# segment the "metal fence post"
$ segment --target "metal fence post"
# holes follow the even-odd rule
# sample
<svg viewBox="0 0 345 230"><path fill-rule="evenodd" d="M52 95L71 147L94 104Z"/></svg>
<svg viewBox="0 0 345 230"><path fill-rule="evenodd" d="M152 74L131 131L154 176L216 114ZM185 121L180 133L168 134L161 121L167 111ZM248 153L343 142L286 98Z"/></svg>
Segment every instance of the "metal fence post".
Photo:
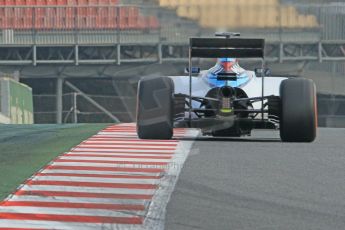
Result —
<svg viewBox="0 0 345 230"><path fill-rule="evenodd" d="M79 46L77 43L74 48L75 60L75 65L78 66L79 64Z"/></svg>
<svg viewBox="0 0 345 230"><path fill-rule="evenodd" d="M78 93L74 92L73 95L72 100L73 100L72 104L73 108L73 123L78 123L78 114L77 103L77 99Z"/></svg>
<svg viewBox="0 0 345 230"><path fill-rule="evenodd" d="M63 87L64 79L62 77L58 76L57 80L56 91L56 123L58 124L62 124L62 119L63 101Z"/></svg>
<svg viewBox="0 0 345 230"><path fill-rule="evenodd" d="M37 64L37 46L35 45L34 44L32 50L33 48L33 61L32 59L33 66L36 66Z"/></svg>
<svg viewBox="0 0 345 230"><path fill-rule="evenodd" d="M319 63L322 63L323 59L322 61L322 48L323 50L322 43L322 42L321 39L318 43L318 55Z"/></svg>
<svg viewBox="0 0 345 230"><path fill-rule="evenodd" d="M121 43L120 45L121 41L120 28L120 9L117 5L116 8L116 25L117 39L116 37L117 41L117 45L116 43L117 49L117 65L120 65L121 63Z"/></svg>

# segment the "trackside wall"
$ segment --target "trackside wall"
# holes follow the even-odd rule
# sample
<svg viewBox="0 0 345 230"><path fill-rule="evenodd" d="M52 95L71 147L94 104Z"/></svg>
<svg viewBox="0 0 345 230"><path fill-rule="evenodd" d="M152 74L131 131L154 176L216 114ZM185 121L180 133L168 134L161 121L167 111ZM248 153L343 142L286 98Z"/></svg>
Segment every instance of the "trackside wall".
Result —
<svg viewBox="0 0 345 230"><path fill-rule="evenodd" d="M2 78L0 81L0 123L11 124L33 124L33 104L32 89L29 87L16 81L9 78Z"/></svg>

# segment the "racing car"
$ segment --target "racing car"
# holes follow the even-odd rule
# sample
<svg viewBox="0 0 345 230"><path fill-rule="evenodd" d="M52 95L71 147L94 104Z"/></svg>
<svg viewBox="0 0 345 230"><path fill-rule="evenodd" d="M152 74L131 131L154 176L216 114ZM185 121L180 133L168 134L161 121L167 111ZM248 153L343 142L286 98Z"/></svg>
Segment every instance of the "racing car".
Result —
<svg viewBox="0 0 345 230"><path fill-rule="evenodd" d="M239 34L229 33L221 33L218 38L190 38L189 51L189 66L186 70L189 76L171 77L155 77L143 78L139 81L137 97L137 134L140 139L171 139L173 135L173 127L179 127L200 128L203 135L209 135L217 137L238 137L251 135L252 129L279 129L281 140L285 142L311 142L315 140L317 131L317 114L316 87L312 80L303 78L274 77L270 76L269 69L264 68L264 49L265 43L264 39L250 39L238 38ZM205 72L193 66L193 58L219 58L216 66ZM253 71L246 70L239 66L237 58L258 58L262 61L262 65Z"/></svg>

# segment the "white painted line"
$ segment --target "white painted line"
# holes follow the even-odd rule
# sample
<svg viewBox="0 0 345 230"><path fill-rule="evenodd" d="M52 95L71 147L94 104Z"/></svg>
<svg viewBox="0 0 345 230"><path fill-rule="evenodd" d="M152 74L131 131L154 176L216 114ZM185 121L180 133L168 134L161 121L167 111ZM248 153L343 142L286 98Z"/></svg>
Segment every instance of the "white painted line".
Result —
<svg viewBox="0 0 345 230"><path fill-rule="evenodd" d="M128 152L143 152L143 153L147 152L166 153L174 153L174 150L160 150L154 149L150 150L146 149L110 149L106 149L88 148L84 148L76 147L71 150L72 152L75 151L80 151L87 152L94 151L103 153L104 152L111 152L115 153Z"/></svg>
<svg viewBox="0 0 345 230"><path fill-rule="evenodd" d="M137 156L138 157L170 157L174 154L173 153L169 154L162 154L154 153L156 154L142 153L135 153L131 152L123 153L108 153L110 152L105 153L89 152L84 152L80 153L76 152L68 152L63 155L64 156L74 157L74 155L81 155L79 154L88 155L107 155L110 157L114 157L127 155L133 157Z"/></svg>
<svg viewBox="0 0 345 230"><path fill-rule="evenodd" d="M65 155L61 156L57 159L68 160L83 160L98 161L96 160L105 161L111 161L109 162L118 161L122 161L141 162L169 162L172 160L170 159L156 159L138 158L134 158L112 157L84 157L76 156Z"/></svg>
<svg viewBox="0 0 345 230"><path fill-rule="evenodd" d="M31 180L36 181L63 181L84 182L95 182L106 183L110 183L139 184L158 184L159 180L160 179L133 179L125 178L127 179L117 178L101 178L83 177L67 176L69 177L63 176L36 176L31 179Z"/></svg>
<svg viewBox="0 0 345 230"><path fill-rule="evenodd" d="M153 146L147 145L129 145L131 144L124 145L126 144L120 145L122 144L116 145L100 145L84 144L80 144L76 146L78 147L76 148L97 148L98 150L102 150L103 148L116 149L120 148L139 149L152 149L152 148L156 149L160 149L164 150L169 149L172 151L176 150L176 147L172 146L159 146L151 145Z"/></svg>
<svg viewBox="0 0 345 230"><path fill-rule="evenodd" d="M140 225L119 224L97 223L80 223L70 222L48 221L26 220L19 220L21 221L16 220L0 219L0 227L5 228L11 227L12 228L21 228L26 229L31 228L48 229L71 230L108 230L113 229L134 230L138 230L142 229Z"/></svg>
<svg viewBox="0 0 345 230"><path fill-rule="evenodd" d="M113 135L128 136L136 136L138 135L134 132L121 132L123 131L114 132L116 131L112 132L101 132L103 131L100 132L95 136L104 135L108 136Z"/></svg>
<svg viewBox="0 0 345 230"><path fill-rule="evenodd" d="M45 169L41 172L44 173L66 173L81 174L85 174L104 175L139 175L146 176L159 176L160 174L161 173L142 172L124 172L118 171L120 172L102 171L83 170L74 170L56 169Z"/></svg>
<svg viewBox="0 0 345 230"><path fill-rule="evenodd" d="M118 130L120 131L112 132L109 131L105 132L99 133L95 136L97 137L101 136L106 137L118 137L123 138L123 137L139 139L136 133L137 132L126 132L123 130Z"/></svg>
<svg viewBox="0 0 345 230"><path fill-rule="evenodd" d="M45 207L35 207L15 206L0 206L0 213L27 213L36 214L34 213L44 214L68 215L97 216L120 217L134 217L141 216L145 213L142 211L114 211L102 209L95 209L73 208L59 208L53 207L55 208Z"/></svg>
<svg viewBox="0 0 345 230"><path fill-rule="evenodd" d="M105 145L111 144L115 144L119 143L124 144L132 144L134 143L136 145L144 144L149 145L162 145L177 146L178 143L176 142L170 141L172 142L164 142L146 141L139 141L141 140L135 141L130 141L123 139L125 140L98 140L94 139L92 140L90 139L85 141L82 143L91 144L107 144Z"/></svg>
<svg viewBox="0 0 345 230"><path fill-rule="evenodd" d="M11 197L11 201L26 201L47 202L52 202L73 203L88 203L109 204L119 204L140 205L146 205L150 202L148 201L136 199L123 199L101 198L95 198L73 197L68 197L58 196L54 197L50 196L49 197L39 196L32 196L28 195L18 196L15 195Z"/></svg>
<svg viewBox="0 0 345 230"><path fill-rule="evenodd" d="M174 144L178 143L178 140L171 139L169 140L160 140L140 139L137 137L133 138L124 136L124 137L119 136L115 137L112 137L108 135L95 135L84 141L123 141L132 142L132 143L137 141L142 143L151 142L156 142L164 144L165 143L170 144Z"/></svg>
<svg viewBox="0 0 345 230"><path fill-rule="evenodd" d="M139 162L137 162L134 164L118 162L120 163L94 163L76 162L54 162L50 165L57 166L83 166L100 167L115 168L113 167L130 168L160 168L158 169L164 168L165 165L156 165L155 162L152 164L142 164Z"/></svg>
<svg viewBox="0 0 345 230"><path fill-rule="evenodd" d="M123 194L131 194L146 195L150 195L154 194L156 190L154 189L135 189L113 188L88 187L70 186L62 186L42 185L23 185L23 187L21 187L21 190L28 191L58 191L75 192L79 192L98 193L102 193Z"/></svg>
<svg viewBox="0 0 345 230"><path fill-rule="evenodd" d="M106 128L106 129L109 128L122 127L122 126L129 127L136 127L136 123L119 123L121 124L117 124Z"/></svg>
<svg viewBox="0 0 345 230"><path fill-rule="evenodd" d="M171 156L175 153L173 151L169 152L163 152L154 150L152 151L146 151L148 150L142 151L123 150L109 151L103 151L99 150L93 151L82 151L73 149L65 154L89 154L96 155L94 154L103 155L108 155L110 156L115 155L113 156L120 155L125 155L129 154L129 155L148 156Z"/></svg>

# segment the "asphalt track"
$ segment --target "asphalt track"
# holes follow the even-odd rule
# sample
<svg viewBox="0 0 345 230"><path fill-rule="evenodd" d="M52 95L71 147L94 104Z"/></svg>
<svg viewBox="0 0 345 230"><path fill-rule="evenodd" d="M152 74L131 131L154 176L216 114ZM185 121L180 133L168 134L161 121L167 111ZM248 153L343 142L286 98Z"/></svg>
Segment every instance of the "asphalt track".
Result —
<svg viewBox="0 0 345 230"><path fill-rule="evenodd" d="M308 230L336 230L345 229L345 129L329 129L321 128L317 140L313 143L281 143L278 138L278 132L264 131L255 132L253 136L247 139L228 139L200 138L195 142L178 180L177 184L168 205L165 223L165 229L169 230L222 229L250 230L254 229L275 230Z"/></svg>

